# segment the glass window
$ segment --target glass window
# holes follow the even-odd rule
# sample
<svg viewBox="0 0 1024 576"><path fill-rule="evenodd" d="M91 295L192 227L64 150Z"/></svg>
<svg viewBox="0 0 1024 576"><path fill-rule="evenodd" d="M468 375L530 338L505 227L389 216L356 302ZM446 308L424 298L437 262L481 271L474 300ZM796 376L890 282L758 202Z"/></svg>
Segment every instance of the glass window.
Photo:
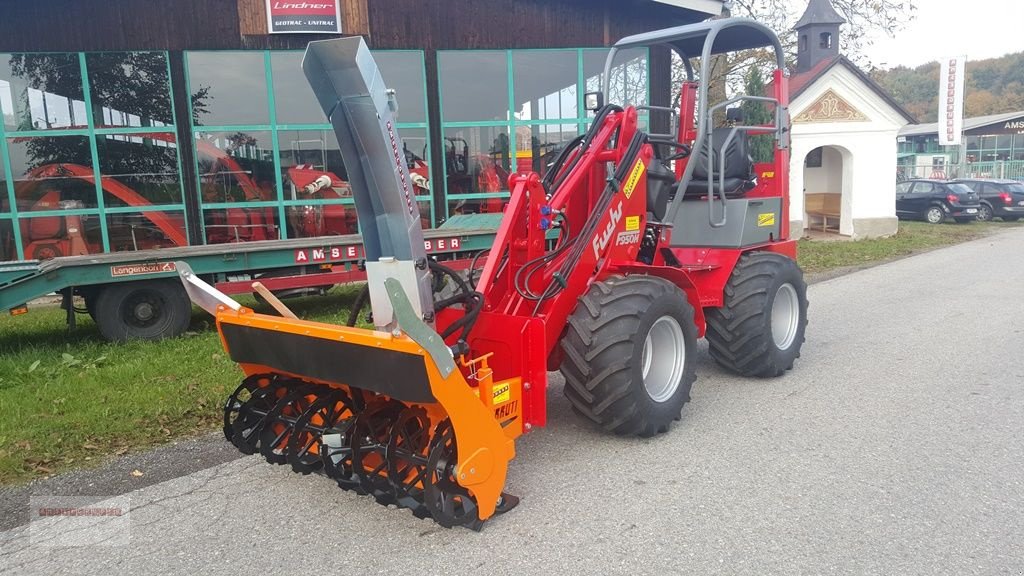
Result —
<svg viewBox="0 0 1024 576"><path fill-rule="evenodd" d="M352 196L347 181L347 175L335 135L332 130L283 130L278 132L278 141L280 149L279 158L285 190L285 200L293 201L310 200L333 200L338 201ZM325 175L329 180L322 180Z"/></svg>
<svg viewBox="0 0 1024 576"><path fill-rule="evenodd" d="M166 54L158 52L104 52L86 54L86 61L95 126L99 128L113 126L157 126L174 125Z"/></svg>
<svg viewBox="0 0 1024 576"><path fill-rule="evenodd" d="M442 116L445 121L505 121L509 118L508 101L508 80L506 52L492 51L453 51L438 53L442 106Z"/></svg>
<svg viewBox="0 0 1024 576"><path fill-rule="evenodd" d="M10 131L80 128L88 126L78 55L74 54L9 54L0 56L0 107L3 111L5 128Z"/></svg>
<svg viewBox="0 0 1024 576"><path fill-rule="evenodd" d="M469 194L507 192L507 180L512 166L509 134L506 127L469 127L467 128L448 128L444 130L445 160L448 194Z"/></svg>
<svg viewBox="0 0 1024 576"><path fill-rule="evenodd" d="M608 103L636 105L648 105L648 66L646 49L633 48L618 51L613 64L609 86ZM587 92L598 91L602 89L604 66L608 50L584 50L584 74Z"/></svg>
<svg viewBox="0 0 1024 576"><path fill-rule="evenodd" d="M271 52L271 66L273 77L276 119L279 124L325 124L327 120L309 85L301 68L303 52ZM399 106L398 122L413 123L426 122L426 101L422 55L418 52L379 51L373 53L387 87L396 90Z"/></svg>
<svg viewBox="0 0 1024 576"><path fill-rule="evenodd" d="M517 120L574 119L578 117L578 81L577 50L547 50L545 51L514 51L512 55L514 95Z"/></svg>
<svg viewBox="0 0 1024 576"><path fill-rule="evenodd" d="M1007 150L1012 148L1013 142L1013 135L1009 134L1005 134L1003 135L999 135L997 139L997 148L1003 150Z"/></svg>
<svg viewBox="0 0 1024 576"><path fill-rule="evenodd" d="M916 194L930 194L934 192L935 188L934 184L930 182L917 182L914 186L913 192Z"/></svg>
<svg viewBox="0 0 1024 576"><path fill-rule="evenodd" d="M248 125L269 123L269 113L263 52L188 52L188 72L194 125Z"/></svg>
<svg viewBox="0 0 1024 576"><path fill-rule="evenodd" d="M387 51L373 52L373 56L379 67L386 86L395 90L398 104L398 122L403 123L422 123L427 121L426 112L426 97L424 79L424 67L421 52Z"/></svg>
<svg viewBox="0 0 1024 576"><path fill-rule="evenodd" d="M966 148L969 150L980 150L980 138L977 136L967 136L965 140L966 144Z"/></svg>
<svg viewBox="0 0 1024 576"><path fill-rule="evenodd" d="M132 251L188 245L184 214L180 211L146 211L138 213L116 213L107 215L107 229L111 251Z"/></svg>
<svg viewBox="0 0 1024 576"><path fill-rule="evenodd" d="M532 171L544 176L548 169L564 146L578 135L578 124L543 124L530 126L517 126L516 131L516 171Z"/></svg>
<svg viewBox="0 0 1024 576"><path fill-rule="evenodd" d="M272 52L270 57L273 79L276 119L280 124L322 124L328 122L326 116L315 97L301 68L302 52L286 51L288 52Z"/></svg>
<svg viewBox="0 0 1024 576"><path fill-rule="evenodd" d="M52 137L8 138L8 146L16 199L20 211L95 208L98 202L93 177L92 161L88 136L59 136Z"/></svg>
<svg viewBox="0 0 1024 576"><path fill-rule="evenodd" d="M274 201L278 199L271 135L269 131L238 131L234 132L196 132L196 152L200 184L200 195L203 203Z"/></svg>
<svg viewBox="0 0 1024 576"><path fill-rule="evenodd" d="M912 183L906 182L902 182L897 185L896 190L896 194L904 194L908 192Z"/></svg>
<svg viewBox="0 0 1024 576"><path fill-rule="evenodd" d="M171 133L115 134L97 136L97 148L105 205L109 207L178 204L182 202L182 197L175 136Z"/></svg>
<svg viewBox="0 0 1024 576"><path fill-rule="evenodd" d="M0 218L0 261L7 261L18 260L17 247L14 235L14 228L13 223L10 219Z"/></svg>
<svg viewBox="0 0 1024 576"><path fill-rule="evenodd" d="M98 217L93 215L59 215L19 218L18 223L19 232L24 248L24 258L42 260L63 256L67 256L102 253L103 249L100 222Z"/></svg>
<svg viewBox="0 0 1024 576"><path fill-rule="evenodd" d="M267 240L274 240L279 238L279 232L276 206L266 206L264 207L240 207L221 209L207 209L203 211L205 236L207 244L213 244Z"/></svg>

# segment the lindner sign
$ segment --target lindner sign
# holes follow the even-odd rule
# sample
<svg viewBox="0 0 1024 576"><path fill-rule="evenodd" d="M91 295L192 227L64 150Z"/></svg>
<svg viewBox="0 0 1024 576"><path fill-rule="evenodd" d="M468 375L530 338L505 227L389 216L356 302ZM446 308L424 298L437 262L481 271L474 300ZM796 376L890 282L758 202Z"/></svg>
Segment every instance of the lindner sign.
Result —
<svg viewBox="0 0 1024 576"><path fill-rule="evenodd" d="M271 34L280 33L341 33L340 0L266 0L268 23L268 29Z"/></svg>
<svg viewBox="0 0 1024 576"><path fill-rule="evenodd" d="M965 67L966 57L956 57L954 58L946 58L941 61L939 96L939 144L945 146L956 146L961 144L963 129L964 90L965 78Z"/></svg>

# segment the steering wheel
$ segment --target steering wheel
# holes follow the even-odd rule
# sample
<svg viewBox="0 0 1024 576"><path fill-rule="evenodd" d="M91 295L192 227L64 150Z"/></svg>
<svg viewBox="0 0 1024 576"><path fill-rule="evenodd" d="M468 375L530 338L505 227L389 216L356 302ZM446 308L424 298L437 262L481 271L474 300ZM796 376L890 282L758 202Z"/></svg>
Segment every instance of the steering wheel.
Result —
<svg viewBox="0 0 1024 576"><path fill-rule="evenodd" d="M673 139L665 138L658 138L649 138L649 143L656 145L663 145L672 147L677 149L680 151L662 160L666 162L674 160L677 160L688 157L692 151L692 147L688 144L679 142Z"/></svg>
<svg viewBox="0 0 1024 576"><path fill-rule="evenodd" d="M664 161L670 161L682 159L688 157L692 152L692 148L690 145L681 143L676 143L672 145L679 148L679 152L669 156Z"/></svg>

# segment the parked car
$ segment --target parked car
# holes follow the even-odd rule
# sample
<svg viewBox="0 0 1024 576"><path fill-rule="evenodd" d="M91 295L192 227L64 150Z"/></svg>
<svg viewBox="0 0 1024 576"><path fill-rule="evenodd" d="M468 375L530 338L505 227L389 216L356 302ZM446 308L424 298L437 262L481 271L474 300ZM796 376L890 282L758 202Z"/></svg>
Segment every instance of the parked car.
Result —
<svg viewBox="0 0 1024 576"><path fill-rule="evenodd" d="M976 179L959 179L955 181L966 185L979 194L981 205L979 209L978 220L989 221L996 217L1002 218L1002 220L1012 222L1024 217L1024 183L1013 180L991 179L978 178Z"/></svg>
<svg viewBox="0 0 1024 576"><path fill-rule="evenodd" d="M913 179L896 185L896 210L898 218L909 219L921 219L933 224L941 223L949 218L954 218L959 224L976 220L981 206L978 194L965 184L931 179Z"/></svg>

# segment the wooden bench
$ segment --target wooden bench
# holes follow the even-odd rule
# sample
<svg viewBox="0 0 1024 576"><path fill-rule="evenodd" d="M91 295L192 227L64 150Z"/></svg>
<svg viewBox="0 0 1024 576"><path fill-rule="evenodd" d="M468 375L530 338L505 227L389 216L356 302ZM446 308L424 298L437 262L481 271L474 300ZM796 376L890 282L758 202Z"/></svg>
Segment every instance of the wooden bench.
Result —
<svg viewBox="0 0 1024 576"><path fill-rule="evenodd" d="M841 213L841 203L842 195L835 193L811 193L805 195L805 211L808 217L808 228L813 227L817 222L813 219L820 219L821 230L825 232L838 232Z"/></svg>

